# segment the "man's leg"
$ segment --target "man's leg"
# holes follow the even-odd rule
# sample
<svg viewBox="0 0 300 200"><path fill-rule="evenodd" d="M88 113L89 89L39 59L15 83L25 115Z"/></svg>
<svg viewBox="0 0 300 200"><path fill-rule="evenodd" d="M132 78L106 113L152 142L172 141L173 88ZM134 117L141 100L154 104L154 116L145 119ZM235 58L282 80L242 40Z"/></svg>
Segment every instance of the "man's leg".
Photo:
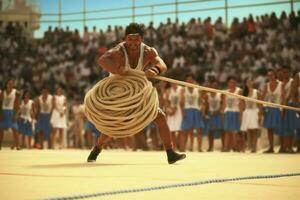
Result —
<svg viewBox="0 0 300 200"><path fill-rule="evenodd" d="M97 157L101 151L102 150L102 146L111 138L109 136L102 134L101 133L100 137L98 137L96 144L93 149L90 153L90 154L87 160L89 162L95 162L97 158Z"/></svg>
<svg viewBox="0 0 300 200"><path fill-rule="evenodd" d="M179 160L183 159L187 156L184 154L180 154L176 153L173 149L173 145L172 143L170 130L167 124L167 122L165 116L162 111L159 111L157 116L155 120L154 121L156 124L159 130L159 133L164 147L167 153L168 161L169 164L172 164Z"/></svg>

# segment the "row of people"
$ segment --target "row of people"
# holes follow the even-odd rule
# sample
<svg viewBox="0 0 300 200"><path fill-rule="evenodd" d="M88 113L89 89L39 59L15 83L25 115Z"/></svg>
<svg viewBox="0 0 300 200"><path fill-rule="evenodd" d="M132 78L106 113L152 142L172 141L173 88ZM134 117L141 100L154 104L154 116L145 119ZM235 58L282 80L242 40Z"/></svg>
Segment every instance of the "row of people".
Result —
<svg viewBox="0 0 300 200"><path fill-rule="evenodd" d="M245 137L242 133L247 131L251 151L256 153L257 147L258 132L261 127L268 129L269 146L268 153L274 152L273 134L280 136L280 152L293 152L294 137L297 129L299 133L299 117L295 111L285 110L259 105L255 103L240 100L233 96L222 95L218 93L206 92L191 88L183 88L173 84L167 90L162 90L160 103L165 110L168 124L172 133L172 140L179 150L185 151L188 139L194 144L194 132L197 136L198 151L202 151L202 135L207 133L209 140L209 151L213 150L215 132L222 133L222 151L245 151ZM14 147L20 148L19 137L18 133L22 133L22 144L27 137L28 146L31 147L33 135L35 139L34 143L43 149L44 139L49 141L48 147L53 149L57 142L60 148L64 148L65 131L68 129L67 146L80 147L86 146L90 148L94 144L93 135L99 136L99 131L89 122L85 122L84 115L84 109L80 98L76 98L72 105L71 114L67 121L67 100L59 86L54 96L50 95L48 89L44 88L39 96L34 100L30 99L30 91L24 91L21 102L18 102L19 94L13 86L13 80L6 81L6 88L1 93L1 105L2 109L0 123L0 144L2 144L3 133L5 128L12 128L15 142ZM298 94L299 82L299 72L293 80L289 75L289 70L286 66L276 73L272 70L268 71L268 81L263 92L254 88L252 79L246 79L243 89L236 86L236 81L233 77L228 79L228 92L246 96L251 98L268 101L273 103L297 106L299 102ZM161 145L157 136L157 130L152 126L149 138L142 133L133 140L140 144L131 145L129 140L124 140L119 147L124 147L128 146L135 149L139 146L147 150L147 137L152 143L153 149L160 149ZM215 80L210 83L206 83L205 86L218 89L218 82ZM193 77L190 75L186 77L186 82L197 84ZM86 143L82 140L85 135ZM276 74L280 80L276 79Z"/></svg>
<svg viewBox="0 0 300 200"><path fill-rule="evenodd" d="M298 129L298 151L300 151L299 144L299 133L300 122L299 114L295 111L271 107L267 105L265 106L249 101L239 100L236 96L222 95L220 93L206 92L191 88L182 88L176 85L172 85L165 93L165 106L168 123L173 134L173 143L178 144L181 151L185 151L186 147L187 137L190 137L193 145L193 133L197 132L198 151L202 151L202 136L205 131L209 136L209 151L213 151L213 136L215 131L222 131L222 151L231 151L229 150L241 151L245 151L245 137L242 133L248 132L250 146L251 152L256 152L257 148L257 142L259 129L263 127L268 130L269 148L265 153L274 153L273 133L277 134L280 138L280 153L293 152L294 138ZM234 94L252 98L252 99L263 100L273 103L293 106L297 107L299 104L297 80L300 78L298 72L295 79L289 78L289 67L284 67L277 72L283 74L281 82L276 77L276 73L272 70L268 71L268 82L262 92L254 88L253 82L250 78L246 79L243 88L237 87L235 78L231 77L227 80L228 88L226 91ZM207 84L208 87L217 88L217 81L213 81L211 84ZM187 76L186 81L192 83L197 83L191 76Z"/></svg>

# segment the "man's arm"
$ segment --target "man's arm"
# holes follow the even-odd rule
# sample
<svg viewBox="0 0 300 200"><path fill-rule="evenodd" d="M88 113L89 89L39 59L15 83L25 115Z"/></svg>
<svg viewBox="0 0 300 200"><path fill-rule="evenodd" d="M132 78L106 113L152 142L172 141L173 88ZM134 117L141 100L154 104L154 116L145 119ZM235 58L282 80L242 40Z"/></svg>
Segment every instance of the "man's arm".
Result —
<svg viewBox="0 0 300 200"><path fill-rule="evenodd" d="M150 67L145 69L147 70L145 71L146 75L146 76L151 77L155 76L164 72L167 70L167 67L163 60L160 58L157 52L154 48L148 48L150 49L146 50L146 56L145 54L146 64L147 66L151 66Z"/></svg>
<svg viewBox="0 0 300 200"><path fill-rule="evenodd" d="M102 56L98 58L97 62L102 68L111 73L116 74L124 74L125 70L124 61L124 57L120 47L117 46L104 53Z"/></svg>

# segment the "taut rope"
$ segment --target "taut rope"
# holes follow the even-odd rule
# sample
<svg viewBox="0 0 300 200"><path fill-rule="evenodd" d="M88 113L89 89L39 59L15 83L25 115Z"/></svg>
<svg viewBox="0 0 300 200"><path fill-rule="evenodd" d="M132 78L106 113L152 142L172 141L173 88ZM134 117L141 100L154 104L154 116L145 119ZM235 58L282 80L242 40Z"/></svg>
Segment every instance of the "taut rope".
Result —
<svg viewBox="0 0 300 200"><path fill-rule="evenodd" d="M226 91L220 90L202 86L197 85L181 81L176 80L169 78L160 76L156 76L152 78L154 78L158 80L164 81L177 84L180 85L189 87L196 88L206 91L210 92L219 93L226 95L230 95L243 100L252 102L260 104L267 105L271 107L286 109L293 110L299 112L300 112L300 108L284 105L274 103L265 101L259 100L253 98L247 97L237 94Z"/></svg>

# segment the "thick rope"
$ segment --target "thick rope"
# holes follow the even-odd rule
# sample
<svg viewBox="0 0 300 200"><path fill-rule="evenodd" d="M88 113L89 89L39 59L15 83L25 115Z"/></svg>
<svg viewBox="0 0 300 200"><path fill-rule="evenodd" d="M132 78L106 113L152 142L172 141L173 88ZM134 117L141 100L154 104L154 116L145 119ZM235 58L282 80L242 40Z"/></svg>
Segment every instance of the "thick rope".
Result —
<svg viewBox="0 0 300 200"><path fill-rule="evenodd" d="M176 188L186 187L191 186L195 186L214 183L220 183L236 181L250 180L279 178L283 177L300 176L300 173L287 173L285 174L261 175L253 176L236 177L232 178L214 179L203 180L191 182L187 182L174 184L163 185L157 186L148 187L132 189L114 190L115 191L102 192L86 194L70 196L62 197L50 198L47 200L66 200L83 199L95 197L108 196L113 196L123 194L142 192L154 191L161 190Z"/></svg>
<svg viewBox="0 0 300 200"><path fill-rule="evenodd" d="M84 102L85 104L85 112L86 116L96 127L101 132L112 137L119 138L131 136L141 131L152 121L156 118L158 111L158 104L159 106L158 96L156 90L144 75L144 73L133 70L130 70L126 76L114 75L105 78L100 81L86 94Z"/></svg>
<svg viewBox="0 0 300 200"><path fill-rule="evenodd" d="M267 105L271 107L279 108L297 111L298 112L300 112L300 108L290 106L279 104L274 103L260 100L248 97L226 91L220 90L202 86L197 85L190 83L185 82L176 80L169 78L160 76L156 76L152 78L154 78L158 80L164 81L172 83L179 85L195 88L199 88L198 89L210 92L219 93L226 95L230 95L243 100L252 102L260 104Z"/></svg>

